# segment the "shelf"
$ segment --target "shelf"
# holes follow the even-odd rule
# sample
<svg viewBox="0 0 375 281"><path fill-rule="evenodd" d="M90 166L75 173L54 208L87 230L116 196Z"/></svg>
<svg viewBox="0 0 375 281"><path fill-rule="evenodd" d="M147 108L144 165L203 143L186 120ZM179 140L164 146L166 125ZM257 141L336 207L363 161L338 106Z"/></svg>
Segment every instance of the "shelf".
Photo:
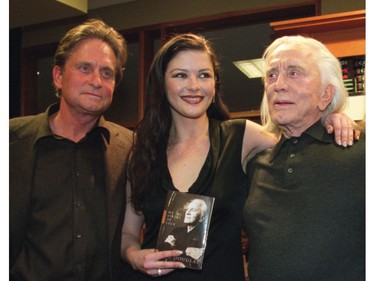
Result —
<svg viewBox="0 0 375 281"><path fill-rule="evenodd" d="M248 118L259 117L260 115L260 111L258 110L252 110L250 111L231 112L230 114L230 117L235 119L240 118Z"/></svg>
<svg viewBox="0 0 375 281"><path fill-rule="evenodd" d="M294 35L298 34L310 36L322 42L338 57L344 57L360 55L364 55L366 50L365 33L365 25L366 15L365 10L356 11L318 16L302 18L302 19L289 20L274 22L270 24L278 37L286 35Z"/></svg>

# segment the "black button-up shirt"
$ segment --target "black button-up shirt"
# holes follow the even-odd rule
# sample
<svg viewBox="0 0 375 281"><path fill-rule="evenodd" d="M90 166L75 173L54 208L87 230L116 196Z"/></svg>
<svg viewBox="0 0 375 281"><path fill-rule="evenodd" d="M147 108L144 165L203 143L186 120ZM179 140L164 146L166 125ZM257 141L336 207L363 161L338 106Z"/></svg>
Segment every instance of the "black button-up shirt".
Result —
<svg viewBox="0 0 375 281"><path fill-rule="evenodd" d="M46 120L45 126L40 129L34 147L36 152L29 224L24 245L18 261L19 273L29 280L109 280L108 248L106 202L103 150L105 146L103 142L108 141L109 136L107 130L99 125L90 132L78 143L53 135Z"/></svg>

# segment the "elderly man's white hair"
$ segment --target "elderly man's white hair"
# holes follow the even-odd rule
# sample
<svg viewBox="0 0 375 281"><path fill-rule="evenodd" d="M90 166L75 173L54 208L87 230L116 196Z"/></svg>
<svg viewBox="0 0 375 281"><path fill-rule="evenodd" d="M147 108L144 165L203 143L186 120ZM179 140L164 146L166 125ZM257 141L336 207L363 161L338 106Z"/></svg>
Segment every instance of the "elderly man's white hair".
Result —
<svg viewBox="0 0 375 281"><path fill-rule="evenodd" d="M264 52L263 57L264 61L263 78L263 84L265 77L265 69L269 62L269 58L276 49L282 45L297 45L301 48L306 48L312 51L311 61L316 64L319 70L322 84L324 88L329 85L333 86L335 90L334 93L334 97L322 116L321 121L324 122L327 116L333 113L340 112L346 107L348 93L343 82L341 65L338 59L330 52L326 46L319 41L315 39L298 35L294 36L286 36L276 39ZM266 93L264 92L263 98L260 110L262 123L265 127L267 131L280 135L281 131L271 120L268 108L268 102Z"/></svg>

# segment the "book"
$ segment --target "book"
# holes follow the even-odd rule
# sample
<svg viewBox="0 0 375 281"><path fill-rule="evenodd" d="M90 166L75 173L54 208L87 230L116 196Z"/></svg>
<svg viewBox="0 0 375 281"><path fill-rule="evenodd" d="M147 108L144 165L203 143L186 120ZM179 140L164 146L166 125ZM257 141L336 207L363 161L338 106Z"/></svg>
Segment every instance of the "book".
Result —
<svg viewBox="0 0 375 281"><path fill-rule="evenodd" d="M203 266L204 255L207 243L207 240L212 212L215 200L215 198L211 197L194 194L175 191L169 191L167 197L162 217L156 248L161 251L175 249L183 252L180 256L167 258L164 260L182 262L188 268L201 270Z"/></svg>

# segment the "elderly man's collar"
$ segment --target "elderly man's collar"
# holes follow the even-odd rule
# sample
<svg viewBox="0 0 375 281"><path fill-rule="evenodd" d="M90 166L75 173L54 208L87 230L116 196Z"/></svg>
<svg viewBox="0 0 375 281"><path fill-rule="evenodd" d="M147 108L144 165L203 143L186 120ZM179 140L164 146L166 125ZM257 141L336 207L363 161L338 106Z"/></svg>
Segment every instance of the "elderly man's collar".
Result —
<svg viewBox="0 0 375 281"><path fill-rule="evenodd" d="M280 140L273 149L271 155L271 161L277 156L280 150L285 143L289 140L291 141L301 139L304 135L308 135L319 141L328 143L332 143L334 140L334 135L332 134L328 134L326 130L326 129L321 122L321 120L319 120L310 127L304 132L302 134L300 137L293 137L289 139L287 138L283 135Z"/></svg>

